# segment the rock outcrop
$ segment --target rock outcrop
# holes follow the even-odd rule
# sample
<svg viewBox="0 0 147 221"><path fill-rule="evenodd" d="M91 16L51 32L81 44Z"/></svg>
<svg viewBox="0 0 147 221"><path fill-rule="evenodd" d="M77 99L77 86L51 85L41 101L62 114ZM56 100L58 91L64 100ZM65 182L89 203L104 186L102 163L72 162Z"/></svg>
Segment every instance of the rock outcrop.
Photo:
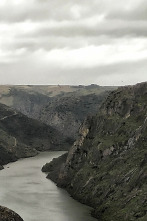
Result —
<svg viewBox="0 0 147 221"><path fill-rule="evenodd" d="M147 221L147 136L147 83L142 83L134 86L130 86L122 87L111 93L101 107L96 116L87 119L80 130L80 136L69 152L67 157L62 164L59 170L54 172L53 166L47 168L50 173L47 176L57 183L58 186L65 188L73 197L81 202L91 206L94 208L92 214L100 220L103 221ZM54 161L50 164L54 165Z"/></svg>
<svg viewBox="0 0 147 221"><path fill-rule="evenodd" d="M4 169L4 168L1 164L0 166L0 170Z"/></svg>
<svg viewBox="0 0 147 221"><path fill-rule="evenodd" d="M0 206L0 221L23 221L23 219L17 214L13 211L5 207Z"/></svg>

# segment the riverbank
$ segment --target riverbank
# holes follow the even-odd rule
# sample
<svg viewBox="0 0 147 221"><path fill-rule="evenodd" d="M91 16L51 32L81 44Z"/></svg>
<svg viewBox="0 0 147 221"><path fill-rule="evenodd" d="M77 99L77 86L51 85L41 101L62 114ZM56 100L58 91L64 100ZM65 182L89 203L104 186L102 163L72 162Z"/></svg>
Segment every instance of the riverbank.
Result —
<svg viewBox="0 0 147 221"><path fill-rule="evenodd" d="M13 221L11 220L16 221L23 221L23 219L17 214L13 211L5 207L0 206L0 221Z"/></svg>

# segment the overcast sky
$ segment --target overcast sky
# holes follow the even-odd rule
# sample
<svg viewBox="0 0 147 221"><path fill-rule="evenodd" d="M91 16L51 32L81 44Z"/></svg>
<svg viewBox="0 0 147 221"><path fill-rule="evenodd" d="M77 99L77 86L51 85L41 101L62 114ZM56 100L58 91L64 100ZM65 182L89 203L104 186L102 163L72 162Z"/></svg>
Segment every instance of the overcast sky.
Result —
<svg viewBox="0 0 147 221"><path fill-rule="evenodd" d="M120 85L133 84L147 80L147 0L53 0L0 0L0 84L89 84L93 83L101 85Z"/></svg>

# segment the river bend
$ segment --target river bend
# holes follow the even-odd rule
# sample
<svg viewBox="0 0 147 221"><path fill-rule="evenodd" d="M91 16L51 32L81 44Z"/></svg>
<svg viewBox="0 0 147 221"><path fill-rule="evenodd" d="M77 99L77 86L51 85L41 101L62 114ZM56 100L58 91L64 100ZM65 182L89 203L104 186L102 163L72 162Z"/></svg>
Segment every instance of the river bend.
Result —
<svg viewBox="0 0 147 221"><path fill-rule="evenodd" d="M95 221L97 220L90 216L90 208L86 206L81 204L70 197L66 191L59 188L51 181L46 178L46 174L42 173L41 170L42 166L47 162L51 161L55 157L61 156L60 155L65 152L54 152L47 152L41 153L35 157L25 159L21 159L16 162L7 164L4 170L0 171L0 204L9 208L13 210L19 214L25 221Z"/></svg>

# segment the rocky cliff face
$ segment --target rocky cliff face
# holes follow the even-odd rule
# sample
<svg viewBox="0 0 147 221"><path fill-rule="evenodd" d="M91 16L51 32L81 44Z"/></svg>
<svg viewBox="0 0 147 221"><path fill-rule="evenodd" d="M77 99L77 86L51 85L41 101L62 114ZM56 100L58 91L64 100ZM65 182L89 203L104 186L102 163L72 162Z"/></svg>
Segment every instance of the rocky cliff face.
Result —
<svg viewBox="0 0 147 221"><path fill-rule="evenodd" d="M23 221L23 219L17 214L13 211L5 207L0 206L0 221Z"/></svg>
<svg viewBox="0 0 147 221"><path fill-rule="evenodd" d="M90 114L92 115L96 113L101 103L110 91L114 89L113 87L101 87L97 85L83 86L61 86L56 86L0 86L0 102L12 107L31 118L36 119L50 126L59 131L62 136L72 145L77 136L79 128L85 117Z"/></svg>
<svg viewBox="0 0 147 221"><path fill-rule="evenodd" d="M47 124L60 131L64 137L68 140L70 144L73 144L77 137L79 128L82 123L87 115L92 115L96 113L100 105L108 93L106 92L100 95L96 95L92 94L83 96L79 96L72 95L61 97L56 97L49 102L48 103L42 110L39 118L42 122L46 122Z"/></svg>
<svg viewBox="0 0 147 221"><path fill-rule="evenodd" d="M147 220L147 152L147 82L133 86L123 87L111 93L103 104L95 117L87 119L81 128L79 139L75 142L68 155L61 167L60 171L55 169L55 174L53 171L53 167L51 165L51 173L49 173L48 177L55 181L59 186L67 189L72 196L80 201L94 207L92 214L99 219L97 220L106 221L116 221L133 220L143 221ZM54 161L50 164L54 165ZM48 170L50 171L49 165Z"/></svg>
<svg viewBox="0 0 147 221"><path fill-rule="evenodd" d="M35 156L36 155L38 150L40 151L47 150L57 150L66 149L67 145L62 138L62 137L59 132L49 126L35 120L31 119L7 106L0 104L0 165L6 164L6 163L17 160L18 158L25 157ZM0 167L1 170L3 168L1 167ZM62 142L62 147L61 145Z"/></svg>

